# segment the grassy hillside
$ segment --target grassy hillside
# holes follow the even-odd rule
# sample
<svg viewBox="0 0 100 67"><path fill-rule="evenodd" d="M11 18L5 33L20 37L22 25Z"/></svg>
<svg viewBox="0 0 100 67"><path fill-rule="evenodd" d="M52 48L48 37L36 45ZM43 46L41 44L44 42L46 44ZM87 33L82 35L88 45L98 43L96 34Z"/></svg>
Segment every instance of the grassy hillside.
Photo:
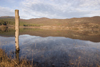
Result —
<svg viewBox="0 0 100 67"><path fill-rule="evenodd" d="M94 25L97 27L100 27L100 17L98 16L94 16L96 17L88 17L78 18L64 19L56 19L42 18L38 18L26 20L24 19L20 19L20 26L34 26L32 27L36 26L40 27L41 26L61 26L74 27L82 27L80 26L84 27L85 26L86 27ZM8 25L14 25L15 24L14 20L15 21L14 17L10 17L6 16L7 17L0 17L0 21L7 21L8 23Z"/></svg>

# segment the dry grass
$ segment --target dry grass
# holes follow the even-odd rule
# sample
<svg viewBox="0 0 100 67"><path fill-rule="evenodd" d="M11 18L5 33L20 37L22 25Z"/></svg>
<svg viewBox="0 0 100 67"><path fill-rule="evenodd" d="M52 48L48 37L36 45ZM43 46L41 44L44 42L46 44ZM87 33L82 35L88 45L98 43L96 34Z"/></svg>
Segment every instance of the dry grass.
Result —
<svg viewBox="0 0 100 67"><path fill-rule="evenodd" d="M4 51L1 49L0 50L0 67L38 67L35 65L33 66L29 61L25 60L21 60L20 62L16 59L14 59L8 58Z"/></svg>

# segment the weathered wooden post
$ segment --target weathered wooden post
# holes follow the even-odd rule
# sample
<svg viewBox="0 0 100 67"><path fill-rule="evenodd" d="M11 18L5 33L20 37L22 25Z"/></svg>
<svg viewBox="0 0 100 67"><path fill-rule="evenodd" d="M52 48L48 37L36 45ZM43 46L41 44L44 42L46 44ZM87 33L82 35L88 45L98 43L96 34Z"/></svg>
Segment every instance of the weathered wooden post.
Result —
<svg viewBox="0 0 100 67"><path fill-rule="evenodd" d="M19 18L20 20L19 14L19 10L15 10L15 46L17 51L19 51Z"/></svg>

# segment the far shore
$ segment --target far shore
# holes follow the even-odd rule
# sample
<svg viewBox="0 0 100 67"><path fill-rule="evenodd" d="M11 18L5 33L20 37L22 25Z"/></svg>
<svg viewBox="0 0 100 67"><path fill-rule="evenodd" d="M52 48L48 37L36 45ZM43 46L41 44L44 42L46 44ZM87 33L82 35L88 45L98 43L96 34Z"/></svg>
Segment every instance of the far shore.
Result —
<svg viewBox="0 0 100 67"><path fill-rule="evenodd" d="M19 26L19 28L36 28L49 30L67 30L80 31L100 31L100 28L93 27L95 28L89 27L83 27L71 26L72 27L64 26L51 26L47 25L49 26ZM0 26L0 28L5 28L3 27L11 28L15 28L15 26L14 25L6 26L2 25L4 26Z"/></svg>

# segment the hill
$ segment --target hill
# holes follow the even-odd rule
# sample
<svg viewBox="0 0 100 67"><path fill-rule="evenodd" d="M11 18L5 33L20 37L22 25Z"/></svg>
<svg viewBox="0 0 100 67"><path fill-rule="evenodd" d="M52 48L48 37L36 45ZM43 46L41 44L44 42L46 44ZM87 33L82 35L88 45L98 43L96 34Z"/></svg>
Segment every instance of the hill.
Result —
<svg viewBox="0 0 100 67"><path fill-rule="evenodd" d="M63 26L66 27L71 28L69 27L73 28L77 28L75 27L80 28L88 28L86 27L90 28L88 27L94 28L92 27L100 28L100 16L95 16L93 17L88 17L78 18L64 19L51 19L43 17L44 18L34 18L26 20L27 19L20 19L20 26L24 26L27 27L25 26L30 27L38 27L43 26L41 27L45 26L49 26L48 27L52 26L55 27L53 26L58 27L56 26L60 27L58 26L63 27ZM8 26L9 25L14 25L15 24L15 20L14 17L6 16L2 16L4 17L0 17L0 22L1 20L9 22Z"/></svg>

